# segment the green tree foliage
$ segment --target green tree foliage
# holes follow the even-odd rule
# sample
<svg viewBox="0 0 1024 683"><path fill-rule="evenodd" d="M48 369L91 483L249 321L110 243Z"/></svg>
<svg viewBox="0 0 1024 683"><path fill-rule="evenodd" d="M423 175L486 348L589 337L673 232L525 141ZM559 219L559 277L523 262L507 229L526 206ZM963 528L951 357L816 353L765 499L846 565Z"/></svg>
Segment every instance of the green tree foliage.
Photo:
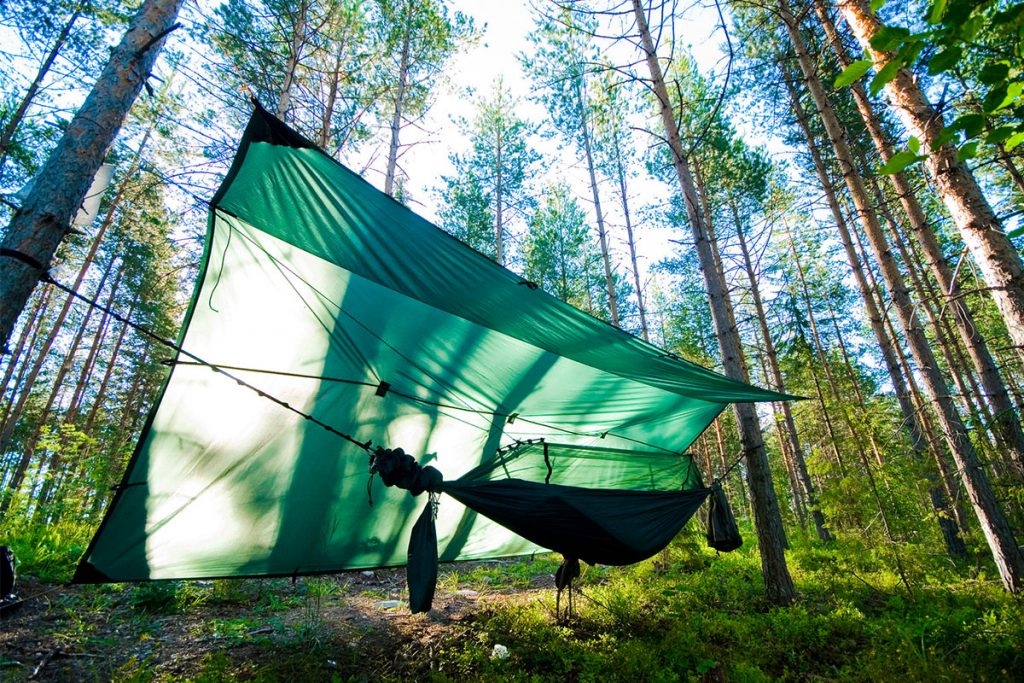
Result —
<svg viewBox="0 0 1024 683"><path fill-rule="evenodd" d="M468 243L501 263L508 263L510 256L505 244L512 223L524 216L533 205L528 185L530 171L539 158L530 141L535 127L516 113L517 102L501 79L497 79L488 97L478 99L473 121L462 121L461 125L470 145L469 153L452 155L451 161L455 168L455 175L441 179L450 188L458 189L447 197L448 207L442 215L446 228L454 234L466 236ZM490 218L491 236L484 239L484 218Z"/></svg>
<svg viewBox="0 0 1024 683"><path fill-rule="evenodd" d="M553 295L583 310L593 310L588 267L594 248L586 225L587 216L566 186L548 187L541 204L528 219L528 228L523 247L523 274L529 280L536 283Z"/></svg>

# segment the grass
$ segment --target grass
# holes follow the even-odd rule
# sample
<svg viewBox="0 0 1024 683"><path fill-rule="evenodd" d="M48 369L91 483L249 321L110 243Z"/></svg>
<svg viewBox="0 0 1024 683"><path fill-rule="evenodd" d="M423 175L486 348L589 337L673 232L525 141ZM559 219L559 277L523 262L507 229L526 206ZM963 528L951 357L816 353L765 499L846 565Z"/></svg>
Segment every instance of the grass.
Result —
<svg viewBox="0 0 1024 683"><path fill-rule="evenodd" d="M47 665L73 667L74 679L132 681L430 680L435 681L766 681L770 680L907 681L1012 680L1024 672L1024 603L1006 594L991 576L952 567L938 558L911 556L905 564L912 569L913 593L908 595L882 556L850 539L829 547L796 541L787 558L800 596L787 608L772 607L764 598L756 547L721 556L702 547L696 534L682 535L664 555L628 568L590 568L584 576L576 617L566 626L553 620L554 592L547 586L560 558L550 556L442 567L438 593L445 605L430 616L410 617L404 609L383 611L374 607L380 596L399 597L359 576L315 579L164 582L119 586L86 586L60 593L37 621L26 626L26 638L41 638L70 658ZM60 548L30 555L21 572L50 578L63 572ZM23 681L31 669L7 654L0 661L0 679ZM479 599L456 596L462 588L477 591ZM508 650L508 657L495 656L497 644Z"/></svg>

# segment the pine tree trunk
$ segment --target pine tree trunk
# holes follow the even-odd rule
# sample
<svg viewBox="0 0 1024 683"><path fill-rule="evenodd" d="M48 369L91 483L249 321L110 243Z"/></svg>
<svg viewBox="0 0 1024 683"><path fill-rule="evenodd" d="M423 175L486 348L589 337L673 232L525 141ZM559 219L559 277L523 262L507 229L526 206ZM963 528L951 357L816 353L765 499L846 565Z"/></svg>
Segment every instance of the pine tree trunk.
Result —
<svg viewBox="0 0 1024 683"><path fill-rule="evenodd" d="M0 500L0 515L6 513L13 498L21 486L36 451L44 427L52 414L66 377L71 368L95 308L90 306L77 330L61 365L55 376L49 395L31 435L24 444L18 465L8 486L10 493ZM97 287L97 297L102 291L113 266L113 260L110 260ZM42 471L42 461L37 470ZM53 456L58 458L59 450Z"/></svg>
<svg viewBox="0 0 1024 683"><path fill-rule="evenodd" d="M501 265L505 265L504 240L503 193L503 168L502 164L503 142L502 131L499 124L498 136L496 142L496 179L494 191L495 195L495 240L496 260ZM589 283L588 285L588 297L589 295Z"/></svg>
<svg viewBox="0 0 1024 683"><path fill-rule="evenodd" d="M642 285L638 265L635 241L630 210L629 210L625 168L618 138L616 136L615 141L616 167L621 201L627 235L627 242L636 292L638 311L641 328L642 338L646 341L650 341Z"/></svg>
<svg viewBox="0 0 1024 683"><path fill-rule="evenodd" d="M943 254L934 231L929 223L905 174L900 172L888 176L908 220L909 225L925 257L932 275L946 298L945 305L951 307L956 326L984 388L986 397L996 415L991 428L996 431L1019 475L1024 476L1024 431L1009 399L1008 393L997 366L953 276L952 270ZM856 81L851 87L860 116L883 162L888 162L894 154L892 142L884 130L861 83ZM828 12L825 0L814 0L816 13L841 67L845 68L851 60Z"/></svg>
<svg viewBox="0 0 1024 683"><path fill-rule="evenodd" d="M320 148L326 151L329 140L331 125L337 100L342 63L342 52L339 48L335 61L334 67L331 73L327 100L325 104L318 141Z"/></svg>
<svg viewBox="0 0 1024 683"><path fill-rule="evenodd" d="M668 92L641 1L633 0L633 7L642 46L650 73L654 92L658 98L661 116L687 212L707 290L713 318L715 322L724 370L729 377L746 382L746 369L744 365L738 330L728 325L728 292L717 275L706 226L697 198L696 190L683 149ZM795 589L787 567L784 551L785 538L779 509L755 407L749 403L734 404L747 473L747 479L754 511L754 520L767 596L774 604L789 604L795 596Z"/></svg>
<svg viewBox="0 0 1024 683"><path fill-rule="evenodd" d="M956 149L949 143L932 149L944 129L942 116L934 109L911 72L903 67L884 87L897 115L911 135L917 137L928 157L925 164L945 205L979 267L1019 354L1024 358L1024 265L1019 254L1003 231L1000 222L968 167L957 159ZM864 49L880 69L889 63L894 56L871 48L870 41L882 26L866 0L843 0L839 9Z"/></svg>
<svg viewBox="0 0 1024 683"><path fill-rule="evenodd" d="M411 29L407 24L411 20L409 6L406 4L406 25L399 68L398 81L391 126L391 133L386 173L384 192L390 196L394 196L402 117L408 79L409 62L411 43ZM501 262L499 253L499 263Z"/></svg>
<svg viewBox="0 0 1024 683"><path fill-rule="evenodd" d="M788 31L805 79L844 174L845 181L879 265L914 358L924 381L925 389L934 405L944 434L960 470L967 490L991 550L1005 587L1009 592L1018 593L1024 586L1024 558L1006 518L949 395L948 389L925 337L902 276L892 256L877 217L846 141L846 134L831 108L800 34L798 23L789 10L787 0L779 0L779 13Z"/></svg>
<svg viewBox="0 0 1024 683"><path fill-rule="evenodd" d="M102 408L113 372L119 361L119 355L129 326L122 323L111 352L103 378L94 398L83 428L84 433L91 435L99 410ZM125 315L126 319L131 320L138 300L137 296Z"/></svg>
<svg viewBox="0 0 1024 683"><path fill-rule="evenodd" d="M302 49L306 39L306 27L308 7L306 0L302 0L297 9L298 14L292 32L292 39L289 46L289 52L285 70L285 77L280 91L276 114L277 118L284 121L290 104L291 94L299 62L300 62Z"/></svg>
<svg viewBox="0 0 1024 683"><path fill-rule="evenodd" d="M8 157L9 151L15 135L31 104L60 51L64 46L69 36L74 24L80 16L80 9L76 9L62 28L50 50L44 58L34 78L18 106L6 123L0 137L0 178L2 178L5 163Z"/></svg>
<svg viewBox="0 0 1024 683"><path fill-rule="evenodd" d="M581 117L581 132L588 169L596 217L597 228L606 284L611 322L615 327L620 327L618 304L612 265L608 244L606 227L600 199L591 140L591 135L588 118L586 114L586 103L584 93L577 87L578 105Z"/></svg>
<svg viewBox="0 0 1024 683"><path fill-rule="evenodd" d="M47 286L40 292L28 318L22 327L21 333L13 350L9 355L3 377L0 381L0 401L4 400L8 387L20 360L33 348L35 339L49 303L53 291L52 287ZM4 415L0 422L1 426L6 420L7 410L13 402L14 395L17 391L16 387L11 396L11 400L6 402Z"/></svg>
<svg viewBox="0 0 1024 683"><path fill-rule="evenodd" d="M904 418L904 423L916 458L923 459L925 447L930 447L936 462L944 462L944 452L933 439L926 440L924 435L932 433L923 429L906 384L912 379L908 374L906 380L897 357L899 349L893 341L897 338L887 332L882 309L877 303L862 260L858 254L819 150L791 76L787 72L783 79L789 93L795 117L804 135L819 182L828 204L864 305L867 315ZM959 531L948 515L949 504L931 470L926 470L930 479L930 496L937 513L937 517L949 556L956 558L964 557L966 553Z"/></svg>
<svg viewBox="0 0 1024 683"><path fill-rule="evenodd" d="M777 353L767 320L759 287L742 226L736 207L732 202L731 208L744 264L759 325L774 389L781 393L787 393L778 362ZM827 542L833 540L820 509L813 483L810 478L799 439L795 422L789 403L782 401L777 404L781 408L783 421L788 439L795 473L811 511L811 515L820 540Z"/></svg>
<svg viewBox="0 0 1024 683"><path fill-rule="evenodd" d="M183 0L145 0L121 42L112 52L109 60L89 95L70 123L65 133L38 176L31 191L9 225L2 243L5 254L0 260L0 348L5 346L17 319L40 277L40 269L48 268L56 249L70 229L71 220L78 210L110 146L154 65L166 35L170 31ZM13 258L7 254L21 254Z"/></svg>

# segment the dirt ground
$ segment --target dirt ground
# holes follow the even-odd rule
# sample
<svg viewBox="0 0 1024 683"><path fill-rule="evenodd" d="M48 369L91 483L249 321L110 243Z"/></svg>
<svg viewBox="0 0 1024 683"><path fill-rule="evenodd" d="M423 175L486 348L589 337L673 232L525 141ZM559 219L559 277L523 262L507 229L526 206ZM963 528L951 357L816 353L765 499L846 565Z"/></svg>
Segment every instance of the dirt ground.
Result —
<svg viewBox="0 0 1024 683"><path fill-rule="evenodd" d="M490 602L535 600L554 601L553 578L546 565L539 563L527 586L491 588L485 575L467 583L460 578L480 567L469 564L442 573L431 612L412 616L404 599L404 570L347 573L318 579L167 583L109 586L59 586L22 579L17 590L24 602L0 616L0 682L7 683L26 681L69 681L286 680L290 681L420 679L445 670L447 651L468 633L467 627Z"/></svg>

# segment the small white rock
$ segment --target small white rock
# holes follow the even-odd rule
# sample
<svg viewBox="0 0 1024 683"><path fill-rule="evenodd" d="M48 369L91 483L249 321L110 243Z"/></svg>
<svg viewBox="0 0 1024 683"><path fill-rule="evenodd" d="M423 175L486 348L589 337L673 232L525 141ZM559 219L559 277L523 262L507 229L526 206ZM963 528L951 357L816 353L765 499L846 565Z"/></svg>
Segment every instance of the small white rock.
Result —
<svg viewBox="0 0 1024 683"><path fill-rule="evenodd" d="M498 660L503 660L508 659L509 655L509 651L507 647L501 644L495 644L492 649L491 658Z"/></svg>
<svg viewBox="0 0 1024 683"><path fill-rule="evenodd" d="M377 607L383 609L391 609L399 607L402 603L398 600L385 600L377 603Z"/></svg>
<svg viewBox="0 0 1024 683"><path fill-rule="evenodd" d="M477 591L470 589L461 589L457 591L456 590L456 594L463 596L470 597L475 597L479 595Z"/></svg>
<svg viewBox="0 0 1024 683"><path fill-rule="evenodd" d="M374 577L374 572L369 570L361 572L362 576L370 578Z"/></svg>

